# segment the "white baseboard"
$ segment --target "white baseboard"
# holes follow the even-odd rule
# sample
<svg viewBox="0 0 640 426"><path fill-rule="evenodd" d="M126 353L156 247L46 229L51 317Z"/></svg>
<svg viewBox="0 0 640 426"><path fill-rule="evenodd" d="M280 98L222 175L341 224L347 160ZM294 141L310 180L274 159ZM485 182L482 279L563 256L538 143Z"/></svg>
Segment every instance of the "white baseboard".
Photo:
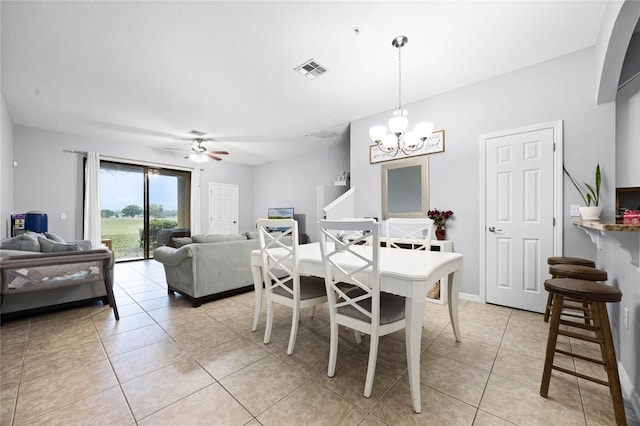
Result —
<svg viewBox="0 0 640 426"><path fill-rule="evenodd" d="M618 368L619 376L623 397L631 402L632 408L635 414L635 417L640 419L640 395L634 390L633 385L622 363L618 362Z"/></svg>
<svg viewBox="0 0 640 426"><path fill-rule="evenodd" d="M475 302L480 303L484 303L483 299L482 301L479 295L470 294L466 293L459 292L459 299Z"/></svg>

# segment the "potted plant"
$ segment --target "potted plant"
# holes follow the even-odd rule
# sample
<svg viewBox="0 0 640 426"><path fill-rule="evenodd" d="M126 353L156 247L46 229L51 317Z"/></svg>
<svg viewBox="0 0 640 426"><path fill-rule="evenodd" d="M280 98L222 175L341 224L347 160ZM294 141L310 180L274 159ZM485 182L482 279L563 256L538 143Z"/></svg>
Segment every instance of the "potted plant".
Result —
<svg viewBox="0 0 640 426"><path fill-rule="evenodd" d="M602 208L599 205L599 199L601 184L601 175L600 168L598 163L595 170L595 181L593 185L583 182L584 189L579 185L568 171L563 164L563 172L567 175L578 192L584 201L586 205L585 207L580 207L580 213L583 220L599 220Z"/></svg>
<svg viewBox="0 0 640 426"><path fill-rule="evenodd" d="M435 235L438 240L442 240L446 239L446 220L451 217L454 213L450 210L444 211L440 211L436 209L428 211L428 217L433 220L435 227Z"/></svg>

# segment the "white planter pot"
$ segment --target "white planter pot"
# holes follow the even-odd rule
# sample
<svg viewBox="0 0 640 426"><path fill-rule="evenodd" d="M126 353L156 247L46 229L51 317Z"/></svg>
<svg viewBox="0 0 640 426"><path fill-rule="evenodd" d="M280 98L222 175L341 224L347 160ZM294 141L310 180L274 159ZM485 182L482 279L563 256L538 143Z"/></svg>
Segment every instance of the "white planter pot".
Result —
<svg viewBox="0 0 640 426"><path fill-rule="evenodd" d="M601 211L602 211L601 207L595 207L592 206L588 207L581 207L579 208L581 216L583 220L600 220Z"/></svg>

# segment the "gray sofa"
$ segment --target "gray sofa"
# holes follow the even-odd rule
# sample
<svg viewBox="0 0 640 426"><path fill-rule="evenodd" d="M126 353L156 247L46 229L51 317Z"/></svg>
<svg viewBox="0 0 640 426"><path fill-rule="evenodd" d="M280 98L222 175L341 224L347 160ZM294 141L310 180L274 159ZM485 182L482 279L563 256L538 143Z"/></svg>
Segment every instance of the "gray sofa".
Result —
<svg viewBox="0 0 640 426"><path fill-rule="evenodd" d="M178 248L162 246L155 249L153 253L154 259L163 264L169 293L178 292L190 301L194 307L200 306L203 302L254 289L250 263L251 251L259 249L259 243L256 233L227 235L195 235L190 239L186 238L174 239L176 245L188 243Z"/></svg>
<svg viewBox="0 0 640 426"><path fill-rule="evenodd" d="M257 232L247 232L243 234L219 235L195 235L190 238L174 238L173 241L177 248L166 246L156 248L153 253L154 259L164 265L165 273L169 294L176 292L180 293L196 307L200 306L203 302L253 290L253 281L251 267L251 251L259 249L259 241L257 237Z"/></svg>
<svg viewBox="0 0 640 426"><path fill-rule="evenodd" d="M97 281L77 286L54 288L43 291L9 294L3 295L0 311L0 322L13 318L99 301L108 304L106 289L104 280ZM0 264L2 259L35 255L44 258L54 255L61 257L60 264L64 264L64 256L59 255L65 252L72 253L77 250L91 250L91 241L84 241L65 242L55 235L47 234L47 241L42 241L42 248L36 236L36 244L30 241L21 245L11 244L17 237L3 241L0 246L9 248L0 248ZM113 260L112 258L109 271L113 278ZM34 259L34 264L39 263ZM21 238L26 241L26 237Z"/></svg>

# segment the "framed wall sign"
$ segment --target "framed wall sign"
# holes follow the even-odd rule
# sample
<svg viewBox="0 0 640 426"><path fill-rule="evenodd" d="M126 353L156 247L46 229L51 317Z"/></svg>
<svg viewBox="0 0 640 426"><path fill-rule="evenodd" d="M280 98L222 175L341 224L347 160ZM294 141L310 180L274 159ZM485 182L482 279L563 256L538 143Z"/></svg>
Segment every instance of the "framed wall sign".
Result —
<svg viewBox="0 0 640 426"><path fill-rule="evenodd" d="M418 156L443 152L445 151L445 130L439 130L433 132L425 142L421 149L407 154L400 152L395 156L393 157L389 154L381 151L376 144L370 146L370 164Z"/></svg>

